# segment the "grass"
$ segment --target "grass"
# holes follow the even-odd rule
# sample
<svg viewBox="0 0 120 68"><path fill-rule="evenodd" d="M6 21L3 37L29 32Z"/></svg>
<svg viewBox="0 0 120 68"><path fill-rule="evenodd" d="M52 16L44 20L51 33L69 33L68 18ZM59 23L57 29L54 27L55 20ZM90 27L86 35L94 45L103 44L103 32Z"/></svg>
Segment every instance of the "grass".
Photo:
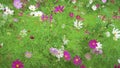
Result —
<svg viewBox="0 0 120 68"><path fill-rule="evenodd" d="M59 5L64 5L65 7L64 11L63 13L53 14L53 17L55 21L51 24L49 21L45 22L41 22L39 17L33 17L28 15L30 12L28 8L27 7L23 10L18 10L13 7L12 3L13 2L9 0L9 2L6 0L0 0L0 4L1 3L15 10L15 14L13 16L3 17L2 16L2 11L0 11L0 43L4 42L4 46L0 49L0 68L11 68L11 65L14 60L19 59L24 63L25 68L79 68L79 67L74 65L72 61L68 62L66 62L63 58L58 62L56 62L57 58L50 54L49 49L49 48L53 47L60 48L63 43L62 40L63 36L66 35L66 37L71 41L65 46L65 50L69 51L72 57L76 55L78 55L82 58L83 64L85 64L87 68L113 68L114 64L118 64L117 60L120 56L120 51L119 53L120 47L120 40L116 41L113 40L113 36L111 35L112 36L108 38L105 36L105 32L108 31L112 32L112 27L108 25L108 28L105 28L109 21L110 18L110 22L115 25L115 27L120 29L119 20L113 19L112 18L113 12L117 12L118 9L120 5L119 4L120 0L116 0L115 4L108 2L104 5L106 7L98 9L97 11L93 11L90 6L87 9L86 5L88 2L88 0L81 0L74 4L71 3L66 0L62 2L62 0L55 4L54 5L52 0L50 0L44 4L42 4L38 10L40 10L46 14L50 15L51 14L51 10L53 10L53 7ZM103 53L102 55L98 55L92 54L92 59L88 61L88 60L85 59L84 55L89 52L91 51L91 50L88 45L88 41L92 39L96 39L102 43L103 45ZM69 12L74 12L75 15L79 15L85 19L83 28L79 30L74 27L73 22L77 19L69 17ZM30 32L28 32L26 37L20 39L18 36L21 30L25 29ZM98 18L98 14L100 14L105 15L107 19L105 23L100 19ZM28 51L32 52L32 57L29 59L24 56L24 52ZM87 30L93 33L89 35L85 35L83 31ZM25 12L23 16L18 16L18 13L21 11ZM19 21L17 23L12 20L17 17ZM79 6L78 9L80 11L74 10L74 6ZM28 6L31 4L35 4L35 2L31 0ZM36 38L32 40L29 38L32 35ZM100 1L96 1L94 4L99 3L103 5ZM63 30L62 25L65 24L65 28ZM82 15L81 12L85 12L85 15ZM103 36L101 38L100 34L101 35Z"/></svg>

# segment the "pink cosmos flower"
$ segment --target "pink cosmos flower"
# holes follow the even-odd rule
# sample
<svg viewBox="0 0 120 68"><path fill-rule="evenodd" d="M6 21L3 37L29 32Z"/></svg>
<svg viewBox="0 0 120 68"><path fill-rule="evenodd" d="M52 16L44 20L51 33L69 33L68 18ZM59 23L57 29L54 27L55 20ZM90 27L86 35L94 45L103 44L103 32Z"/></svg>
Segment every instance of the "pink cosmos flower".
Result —
<svg viewBox="0 0 120 68"><path fill-rule="evenodd" d="M106 0L102 0L103 3L106 3L108 1Z"/></svg>
<svg viewBox="0 0 120 68"><path fill-rule="evenodd" d="M95 40L90 40L89 42L89 46L90 48L95 49L97 45L97 41Z"/></svg>
<svg viewBox="0 0 120 68"><path fill-rule="evenodd" d="M61 12L59 13L63 12L64 8L64 6L59 6L61 5L57 6L56 6L54 10L55 13Z"/></svg>
<svg viewBox="0 0 120 68"><path fill-rule="evenodd" d="M90 53L86 53L85 56L86 59L89 60L91 59L91 54Z"/></svg>
<svg viewBox="0 0 120 68"><path fill-rule="evenodd" d="M54 55L58 54L58 49L54 48L50 48L50 52L53 56Z"/></svg>
<svg viewBox="0 0 120 68"><path fill-rule="evenodd" d="M74 17L74 13L70 12L69 15L71 18Z"/></svg>
<svg viewBox="0 0 120 68"><path fill-rule="evenodd" d="M96 55L101 54L104 52L101 50L93 49L92 52L94 54L98 54Z"/></svg>
<svg viewBox="0 0 120 68"><path fill-rule="evenodd" d="M41 20L44 21L48 20L48 16L43 14L41 17Z"/></svg>
<svg viewBox="0 0 120 68"><path fill-rule="evenodd" d="M20 0L14 0L13 4L15 8L19 9L22 8L22 2L21 4Z"/></svg>
<svg viewBox="0 0 120 68"><path fill-rule="evenodd" d="M73 60L73 62L75 65L79 65L83 62L82 61L79 56L76 55Z"/></svg>
<svg viewBox="0 0 120 68"><path fill-rule="evenodd" d="M24 68L24 67L23 63L19 60L15 60L14 62L13 60L12 67L13 68Z"/></svg>
<svg viewBox="0 0 120 68"><path fill-rule="evenodd" d="M87 67L83 64L79 67L81 68L85 68Z"/></svg>
<svg viewBox="0 0 120 68"><path fill-rule="evenodd" d="M68 51L64 51L64 59L68 61L71 59L70 53Z"/></svg>
<svg viewBox="0 0 120 68"><path fill-rule="evenodd" d="M32 57L32 53L30 52L25 52L25 57L27 58L31 58Z"/></svg>

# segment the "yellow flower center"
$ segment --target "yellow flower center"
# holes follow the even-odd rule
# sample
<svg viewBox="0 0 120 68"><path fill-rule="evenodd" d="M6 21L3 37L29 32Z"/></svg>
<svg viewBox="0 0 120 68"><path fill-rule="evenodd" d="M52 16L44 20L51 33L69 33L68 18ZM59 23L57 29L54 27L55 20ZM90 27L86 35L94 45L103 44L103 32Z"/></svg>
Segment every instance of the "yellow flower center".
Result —
<svg viewBox="0 0 120 68"><path fill-rule="evenodd" d="M19 64L18 65L17 63L16 68L19 68Z"/></svg>
<svg viewBox="0 0 120 68"><path fill-rule="evenodd" d="M77 57L76 61L80 60L78 59Z"/></svg>

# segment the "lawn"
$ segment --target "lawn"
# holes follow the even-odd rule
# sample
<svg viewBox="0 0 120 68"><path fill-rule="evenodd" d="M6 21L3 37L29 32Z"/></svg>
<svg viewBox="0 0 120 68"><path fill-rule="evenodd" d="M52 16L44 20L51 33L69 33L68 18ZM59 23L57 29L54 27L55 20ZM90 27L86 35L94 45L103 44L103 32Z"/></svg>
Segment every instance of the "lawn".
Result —
<svg viewBox="0 0 120 68"><path fill-rule="evenodd" d="M120 68L120 1L118 0L0 0L0 68Z"/></svg>

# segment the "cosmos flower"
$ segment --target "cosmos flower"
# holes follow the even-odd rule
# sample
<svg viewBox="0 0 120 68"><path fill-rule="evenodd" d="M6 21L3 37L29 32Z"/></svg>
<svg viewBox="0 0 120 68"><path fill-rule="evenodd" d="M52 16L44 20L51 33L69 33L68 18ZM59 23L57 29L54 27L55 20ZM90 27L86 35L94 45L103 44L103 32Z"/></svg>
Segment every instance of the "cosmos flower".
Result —
<svg viewBox="0 0 120 68"><path fill-rule="evenodd" d="M96 5L94 5L91 7L93 11L97 10L97 9Z"/></svg>
<svg viewBox="0 0 120 68"><path fill-rule="evenodd" d="M118 40L120 37L120 30L115 28L113 28L112 34L114 35L113 39L116 40Z"/></svg>
<svg viewBox="0 0 120 68"><path fill-rule="evenodd" d="M106 37L110 37L110 32L108 31L105 33Z"/></svg>
<svg viewBox="0 0 120 68"><path fill-rule="evenodd" d="M64 6L59 6L61 5L57 6L56 6L54 10L55 13L61 12L59 13L63 12L64 8Z"/></svg>
<svg viewBox="0 0 120 68"><path fill-rule="evenodd" d="M34 5L30 5L29 8L29 10L34 11L36 10L36 7Z"/></svg>
<svg viewBox="0 0 120 68"><path fill-rule="evenodd" d="M120 59L118 59L118 63L120 64Z"/></svg>
<svg viewBox="0 0 120 68"><path fill-rule="evenodd" d="M43 14L41 17L41 20L44 21L48 20L48 16Z"/></svg>
<svg viewBox="0 0 120 68"><path fill-rule="evenodd" d="M22 8L22 2L19 0L14 0L13 4L15 8L19 9Z"/></svg>
<svg viewBox="0 0 120 68"><path fill-rule="evenodd" d="M14 11L14 10L9 9L11 8L6 7L4 8L5 12L4 10L4 15L13 15Z"/></svg>
<svg viewBox="0 0 120 68"><path fill-rule="evenodd" d="M93 2L93 0L89 0L89 4L92 4Z"/></svg>
<svg viewBox="0 0 120 68"><path fill-rule="evenodd" d="M91 59L91 54L90 53L86 53L85 56L86 59L89 60Z"/></svg>
<svg viewBox="0 0 120 68"><path fill-rule="evenodd" d="M50 21L51 23L53 19L53 15L51 13L50 17Z"/></svg>
<svg viewBox="0 0 120 68"><path fill-rule="evenodd" d="M97 50L103 49L102 48L102 44L99 42L95 43L97 44L96 49Z"/></svg>
<svg viewBox="0 0 120 68"><path fill-rule="evenodd" d="M90 40L89 42L89 46L90 48L95 49L97 46L97 41L95 40Z"/></svg>
<svg viewBox="0 0 120 68"><path fill-rule="evenodd" d="M4 8L3 4L0 3L0 10L4 10Z"/></svg>
<svg viewBox="0 0 120 68"><path fill-rule="evenodd" d="M56 56L58 59L59 61L61 57L62 58L64 56L63 51L64 50L58 49L58 51L56 55Z"/></svg>
<svg viewBox="0 0 120 68"><path fill-rule="evenodd" d="M108 1L106 0L102 0L103 3L106 3Z"/></svg>
<svg viewBox="0 0 120 68"><path fill-rule="evenodd" d="M76 2L76 0L72 0L72 3L75 4Z"/></svg>
<svg viewBox="0 0 120 68"><path fill-rule="evenodd" d="M30 13L31 16L40 17L44 14L43 13L42 11L35 11Z"/></svg>
<svg viewBox="0 0 120 68"><path fill-rule="evenodd" d="M68 61L71 60L71 57L69 52L65 50L64 53L64 59Z"/></svg>
<svg viewBox="0 0 120 68"><path fill-rule="evenodd" d="M82 61L79 56L76 55L73 60L73 62L75 65L79 65L83 62Z"/></svg>
<svg viewBox="0 0 120 68"><path fill-rule="evenodd" d="M27 31L28 30L25 29L21 30L19 35L22 37L28 36L27 35Z"/></svg>
<svg viewBox="0 0 120 68"><path fill-rule="evenodd" d="M27 58L31 58L32 57L32 53L30 52L25 52L25 57Z"/></svg>
<svg viewBox="0 0 120 68"><path fill-rule="evenodd" d="M80 29L84 26L81 26L84 24L80 21L76 20L75 22L74 20L74 27L78 28L76 29Z"/></svg>
<svg viewBox="0 0 120 68"><path fill-rule="evenodd" d="M58 49L52 47L51 49L50 47L50 53L55 56L58 52Z"/></svg>
<svg viewBox="0 0 120 68"><path fill-rule="evenodd" d="M68 38L67 40L65 35L64 34L63 41L63 45L67 45L69 41Z"/></svg>
<svg viewBox="0 0 120 68"><path fill-rule="evenodd" d="M12 67L13 68L24 68L24 67L23 63L19 60L15 60L14 62L13 60Z"/></svg>
<svg viewBox="0 0 120 68"><path fill-rule="evenodd" d="M74 13L70 12L69 15L71 18L74 17Z"/></svg>
<svg viewBox="0 0 120 68"><path fill-rule="evenodd" d="M96 55L101 54L104 52L100 49L101 50L93 49L92 52L94 54L98 54Z"/></svg>
<svg viewBox="0 0 120 68"><path fill-rule="evenodd" d="M85 68L87 67L83 64L79 67L81 68Z"/></svg>
<svg viewBox="0 0 120 68"><path fill-rule="evenodd" d="M120 68L120 64L116 65L115 63L114 68Z"/></svg>

